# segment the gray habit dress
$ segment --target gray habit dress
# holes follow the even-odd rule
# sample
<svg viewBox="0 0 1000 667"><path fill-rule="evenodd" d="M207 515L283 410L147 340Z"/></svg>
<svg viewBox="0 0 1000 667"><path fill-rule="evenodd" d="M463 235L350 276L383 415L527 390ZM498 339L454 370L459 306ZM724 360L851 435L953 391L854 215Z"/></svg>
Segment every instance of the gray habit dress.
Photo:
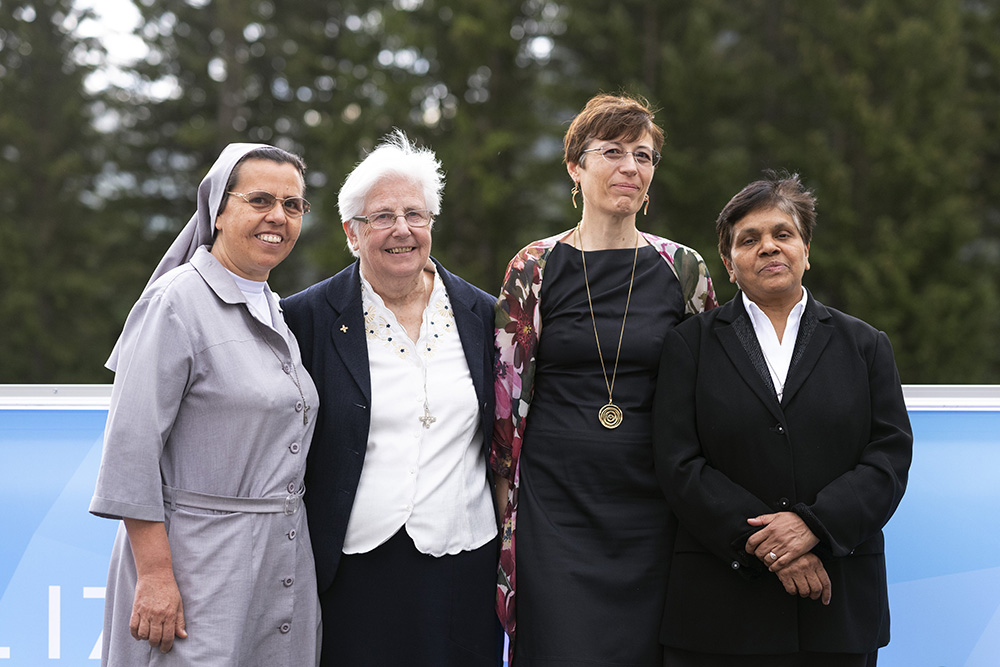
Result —
<svg viewBox="0 0 1000 667"><path fill-rule="evenodd" d="M300 351L270 292L266 291L274 324L272 329L252 317L243 295L223 266L202 246L188 263L169 271L148 287L129 315L117 351L117 367L98 482L89 511L101 516L165 522L188 632L167 655L131 637L129 627L137 577L124 525L120 526L112 556L107 589L102 664L132 667L142 665L315 666L321 631L314 565L304 505L300 502L306 458L319 401L314 384L301 364Z"/></svg>

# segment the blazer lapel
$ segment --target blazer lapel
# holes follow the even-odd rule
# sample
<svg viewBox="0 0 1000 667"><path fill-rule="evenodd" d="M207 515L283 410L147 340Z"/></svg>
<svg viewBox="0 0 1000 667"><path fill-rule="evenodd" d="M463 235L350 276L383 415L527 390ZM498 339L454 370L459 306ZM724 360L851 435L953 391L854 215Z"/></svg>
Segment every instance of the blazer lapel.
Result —
<svg viewBox="0 0 1000 667"><path fill-rule="evenodd" d="M788 371L782 404L787 404L803 384L815 366L830 339L832 328L823 322L831 317L826 308L809 294L806 308L802 316L790 366Z"/></svg>
<svg viewBox="0 0 1000 667"><path fill-rule="evenodd" d="M329 284L326 296L329 303L334 312L330 334L334 347L370 405L371 401L371 383L364 315L361 294L359 266L355 261L351 270L337 275Z"/></svg>
<svg viewBox="0 0 1000 667"><path fill-rule="evenodd" d="M742 295L739 293L723 307L717 319L717 327L716 332L727 355L746 383L778 419L782 418L776 392L774 387L752 324L742 305Z"/></svg>
<svg viewBox="0 0 1000 667"><path fill-rule="evenodd" d="M483 368L484 342L484 334L482 322L473 312L464 297L464 290L460 289L453 276L435 260L433 261L448 293L459 334L470 373L480 405L484 403L485 381Z"/></svg>

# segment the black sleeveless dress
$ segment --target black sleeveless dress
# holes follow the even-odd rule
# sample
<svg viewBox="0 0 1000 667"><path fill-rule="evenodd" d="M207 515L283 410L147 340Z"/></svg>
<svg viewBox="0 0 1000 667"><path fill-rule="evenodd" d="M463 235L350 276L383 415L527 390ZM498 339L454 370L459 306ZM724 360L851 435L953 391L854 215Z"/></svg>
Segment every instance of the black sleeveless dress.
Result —
<svg viewBox="0 0 1000 667"><path fill-rule="evenodd" d="M639 249L631 298L614 387L614 401L625 414L621 425L612 431L602 426L597 414L608 398L587 300L581 253L567 244L557 244L546 263L540 298L542 323L533 397L521 456L517 535L517 634L514 657L516 667L599 665L658 667L663 659L658 637L663 610L669 549L668 509L655 477L651 441L651 406L663 338L685 313L679 282L661 256L649 245ZM612 375L633 264L634 249L587 251L586 260L594 311L608 378Z"/></svg>

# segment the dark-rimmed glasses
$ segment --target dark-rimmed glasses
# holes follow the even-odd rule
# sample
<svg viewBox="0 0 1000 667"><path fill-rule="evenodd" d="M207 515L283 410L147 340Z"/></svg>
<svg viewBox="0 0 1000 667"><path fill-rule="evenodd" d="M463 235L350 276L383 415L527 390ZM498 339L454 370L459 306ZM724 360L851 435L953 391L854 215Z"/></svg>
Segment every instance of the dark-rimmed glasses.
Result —
<svg viewBox="0 0 1000 667"><path fill-rule="evenodd" d="M255 191L247 193L231 192L227 192L227 194L240 197L254 209L261 212L266 212L272 210L277 202L280 202L284 213L290 217L297 218L310 211L311 206L305 198L297 196L282 198L265 191Z"/></svg>
<svg viewBox="0 0 1000 667"><path fill-rule="evenodd" d="M398 218L402 217L408 226L416 228L428 226L433 218L432 214L429 210L423 209L417 209L415 210L408 210L403 213L397 213L393 211L381 211L370 214L366 216L353 216L352 220L358 221L370 225L372 229L381 230L390 228L394 226Z"/></svg>
<svg viewBox="0 0 1000 667"><path fill-rule="evenodd" d="M661 154L655 150L639 149L632 151L627 151L621 148L613 146L585 149L581 153L599 152L607 162L617 165L626 155L631 154L639 167L655 167L659 162L661 158Z"/></svg>

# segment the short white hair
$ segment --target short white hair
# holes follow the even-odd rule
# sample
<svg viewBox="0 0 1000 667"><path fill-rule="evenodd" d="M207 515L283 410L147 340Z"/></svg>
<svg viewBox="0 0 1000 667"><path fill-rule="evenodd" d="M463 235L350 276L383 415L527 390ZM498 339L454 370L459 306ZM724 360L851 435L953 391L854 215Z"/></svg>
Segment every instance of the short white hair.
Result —
<svg viewBox="0 0 1000 667"><path fill-rule="evenodd" d="M353 231L357 235L361 223L351 219L364 214L365 199L372 188L386 179L399 179L416 184L423 192L425 204L434 217L440 213L441 196L444 188L444 175L439 161L432 150L415 146L401 129L395 128L383 138L381 143L357 165L347 177L339 192L338 205L341 220L350 224ZM358 252L348 244L353 255L358 257Z"/></svg>

